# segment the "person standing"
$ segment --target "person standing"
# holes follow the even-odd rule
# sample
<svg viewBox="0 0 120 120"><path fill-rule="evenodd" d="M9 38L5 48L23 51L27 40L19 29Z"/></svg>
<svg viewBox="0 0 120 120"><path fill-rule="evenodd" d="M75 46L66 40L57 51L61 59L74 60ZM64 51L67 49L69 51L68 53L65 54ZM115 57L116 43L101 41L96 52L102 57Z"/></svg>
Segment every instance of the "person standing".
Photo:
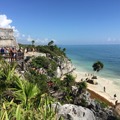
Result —
<svg viewBox="0 0 120 120"><path fill-rule="evenodd" d="M117 96L115 95L117 94L114 94L114 98L115 100Z"/></svg>
<svg viewBox="0 0 120 120"><path fill-rule="evenodd" d="M104 89L104 92L106 92L106 90L105 85L103 89Z"/></svg>
<svg viewBox="0 0 120 120"><path fill-rule="evenodd" d="M15 60L16 60L16 49L15 48L11 48L10 50L11 62Z"/></svg>
<svg viewBox="0 0 120 120"><path fill-rule="evenodd" d="M5 51L3 47L2 46L0 53L1 51L2 56L3 55Z"/></svg>

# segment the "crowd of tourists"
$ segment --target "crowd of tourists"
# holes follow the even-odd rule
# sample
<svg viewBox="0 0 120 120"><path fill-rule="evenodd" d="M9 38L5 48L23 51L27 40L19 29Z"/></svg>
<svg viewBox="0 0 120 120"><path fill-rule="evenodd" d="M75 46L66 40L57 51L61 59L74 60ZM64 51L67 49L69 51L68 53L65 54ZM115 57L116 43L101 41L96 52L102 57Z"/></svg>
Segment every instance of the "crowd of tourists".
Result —
<svg viewBox="0 0 120 120"><path fill-rule="evenodd" d="M15 47L1 47L0 50L1 57L2 56L5 58L7 58L11 61L16 60L17 56L18 51L19 52L23 52L23 50L21 48L17 50Z"/></svg>

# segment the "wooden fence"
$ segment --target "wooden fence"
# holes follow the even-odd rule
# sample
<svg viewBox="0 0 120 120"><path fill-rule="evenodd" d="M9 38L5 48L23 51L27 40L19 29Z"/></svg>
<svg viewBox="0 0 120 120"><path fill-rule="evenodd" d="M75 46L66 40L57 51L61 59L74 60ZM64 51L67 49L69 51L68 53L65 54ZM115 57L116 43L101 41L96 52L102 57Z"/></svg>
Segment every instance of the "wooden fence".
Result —
<svg viewBox="0 0 120 120"><path fill-rule="evenodd" d="M8 53L2 54L0 52L0 54L5 60L9 62L14 62L15 60L18 64L19 65L20 65L22 70L24 70L24 52L17 52L15 56L12 56L12 55Z"/></svg>

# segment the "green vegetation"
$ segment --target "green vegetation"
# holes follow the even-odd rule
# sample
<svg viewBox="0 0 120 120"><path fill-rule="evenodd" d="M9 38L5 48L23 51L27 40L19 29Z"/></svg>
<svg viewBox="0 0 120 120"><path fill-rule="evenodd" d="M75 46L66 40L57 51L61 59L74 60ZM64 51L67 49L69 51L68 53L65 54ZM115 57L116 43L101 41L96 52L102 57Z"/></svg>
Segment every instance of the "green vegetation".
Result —
<svg viewBox="0 0 120 120"><path fill-rule="evenodd" d="M75 78L70 74L66 74L63 79L64 80L60 80L60 78L56 78L56 71L58 66L63 62L65 57L66 57L65 53L66 49L64 47L63 49L59 48L55 45L53 41L50 41L47 46L46 44L45 46L34 46L34 43L36 41L31 41L32 45L20 45L23 49L28 48L28 50L32 51L33 46L35 47L34 48L37 52L41 52L46 54L46 57L40 57L42 56L34 57L29 61L28 62L26 68L27 69L22 78L18 71L18 68L17 63L12 63L10 64L3 59L1 56L0 65L1 69L0 70L0 95L1 93L0 100L1 100L0 107L1 107L0 114L0 120L49 120L53 120L56 118L56 114L51 107L51 104L56 101L60 101L59 102L64 104L65 103L77 104L75 100L86 88L87 87L85 82L75 84ZM72 89L72 85L77 86L78 90L77 94ZM81 105L85 106L86 102L86 100L85 99L81 99ZM51 91L55 92L56 96L52 95Z"/></svg>
<svg viewBox="0 0 120 120"><path fill-rule="evenodd" d="M70 74L66 74L66 75L63 81L63 85L67 87L68 87L72 86L75 82L75 78Z"/></svg>
<svg viewBox="0 0 120 120"><path fill-rule="evenodd" d="M1 57L0 62L0 92L1 96L0 97L0 120L55 120L56 118L56 111L53 111L51 104L55 102L56 101L58 101L63 104L68 103L85 106L87 105L86 99L82 98L78 99L81 94L86 90L87 86L86 82L75 83L75 78L70 74L66 74L63 79L62 81L61 79L56 77L56 71L58 66L63 62L65 57L66 57L65 53L66 49L65 48L63 49L59 48L55 45L53 41L49 41L48 45L42 46L34 46L35 50L39 52L46 53L46 57L42 57L40 56L31 58L31 60L27 62L26 68L26 72L25 72L23 77L21 77L22 75L18 73L18 68L17 63L12 63L10 64L3 59ZM103 68L103 64L99 61L95 63L94 62L93 69L98 72L99 71ZM24 49L28 47L31 51L34 44L32 41L32 45L19 45ZM77 91L72 90L72 86L77 87ZM56 94L51 94L54 93Z"/></svg>
<svg viewBox="0 0 120 120"><path fill-rule="evenodd" d="M54 72L56 71L57 67L57 63L53 60L46 57L39 57L41 56L38 57L33 59L30 65L32 68L44 68L48 73L48 75L50 70L52 72L50 73L54 75L55 73Z"/></svg>
<svg viewBox="0 0 120 120"><path fill-rule="evenodd" d="M96 99L96 102L98 102L102 108L106 108L109 107L107 103L101 101Z"/></svg>
<svg viewBox="0 0 120 120"><path fill-rule="evenodd" d="M80 93L84 90L86 90L87 86L87 84L84 80L83 82L77 83L78 91L78 93Z"/></svg>
<svg viewBox="0 0 120 120"><path fill-rule="evenodd" d="M51 106L52 102L54 102L54 98L52 98L46 93L42 93L39 88L37 84L33 82L33 83L25 79L20 78L17 74L14 73L16 72L15 70L16 64L14 63L11 65L3 60L1 60L0 67L1 65L0 78L0 85L2 89L0 89L1 96L0 97L0 109L1 107L0 114L0 120L15 120L13 119L20 120L40 120L38 119L45 120L51 120L55 118L55 112L53 112Z"/></svg>

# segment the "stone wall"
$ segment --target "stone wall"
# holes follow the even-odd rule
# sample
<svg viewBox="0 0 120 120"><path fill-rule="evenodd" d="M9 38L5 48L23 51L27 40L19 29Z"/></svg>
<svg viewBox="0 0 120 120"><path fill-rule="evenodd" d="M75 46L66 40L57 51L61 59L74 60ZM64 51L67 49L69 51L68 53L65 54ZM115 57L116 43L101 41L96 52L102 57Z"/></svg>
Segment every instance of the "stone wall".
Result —
<svg viewBox="0 0 120 120"><path fill-rule="evenodd" d="M5 46L10 47L14 47L18 48L18 43L17 43L15 38L14 35L13 29L9 28L0 28L0 47L7 47Z"/></svg>

